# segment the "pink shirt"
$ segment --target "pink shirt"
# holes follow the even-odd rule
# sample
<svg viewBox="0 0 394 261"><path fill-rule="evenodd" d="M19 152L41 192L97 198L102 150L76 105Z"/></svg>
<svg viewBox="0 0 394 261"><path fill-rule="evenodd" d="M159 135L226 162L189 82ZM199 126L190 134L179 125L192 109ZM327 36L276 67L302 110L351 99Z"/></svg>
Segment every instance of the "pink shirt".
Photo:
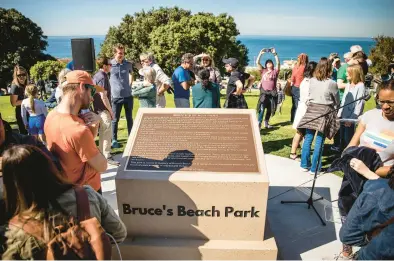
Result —
<svg viewBox="0 0 394 261"><path fill-rule="evenodd" d="M264 69L260 71L261 73L261 77L260 88L261 88L267 91L271 91L275 89L276 87L277 80L278 76L278 71L279 70L275 69L269 72L268 69Z"/></svg>
<svg viewBox="0 0 394 261"><path fill-rule="evenodd" d="M293 68L292 72L291 81L295 87L299 87L304 77L304 73L305 67L304 65L297 66L297 65Z"/></svg>

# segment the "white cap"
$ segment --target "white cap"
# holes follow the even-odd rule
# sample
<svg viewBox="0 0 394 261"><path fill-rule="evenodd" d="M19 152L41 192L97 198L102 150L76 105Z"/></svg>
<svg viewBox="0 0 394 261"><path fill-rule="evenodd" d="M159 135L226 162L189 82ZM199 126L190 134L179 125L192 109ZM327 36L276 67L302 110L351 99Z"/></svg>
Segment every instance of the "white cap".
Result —
<svg viewBox="0 0 394 261"><path fill-rule="evenodd" d="M351 59L353 55L352 52L348 52L344 54L344 59Z"/></svg>
<svg viewBox="0 0 394 261"><path fill-rule="evenodd" d="M350 52L354 54L355 53L361 51L362 51L362 47L359 45L354 45L350 47Z"/></svg>

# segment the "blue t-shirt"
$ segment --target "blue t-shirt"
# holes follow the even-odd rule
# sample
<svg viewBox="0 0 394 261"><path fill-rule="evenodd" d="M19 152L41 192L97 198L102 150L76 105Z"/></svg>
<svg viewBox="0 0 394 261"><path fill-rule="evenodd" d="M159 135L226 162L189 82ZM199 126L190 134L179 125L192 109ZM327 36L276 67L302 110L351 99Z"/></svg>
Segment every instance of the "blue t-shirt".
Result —
<svg viewBox="0 0 394 261"><path fill-rule="evenodd" d="M132 72L132 63L128 62L127 60L123 60L121 64L119 64L114 58L111 62L112 66L110 74L110 78L111 94L112 98L123 98L130 97L131 95L131 90L129 76L130 72Z"/></svg>
<svg viewBox="0 0 394 261"><path fill-rule="evenodd" d="M188 70L185 69L181 66L179 66L174 72L172 76L172 80L174 85L174 98L182 98L189 99L190 97L190 90L185 90L181 85L182 82L186 82L191 80L190 74Z"/></svg>

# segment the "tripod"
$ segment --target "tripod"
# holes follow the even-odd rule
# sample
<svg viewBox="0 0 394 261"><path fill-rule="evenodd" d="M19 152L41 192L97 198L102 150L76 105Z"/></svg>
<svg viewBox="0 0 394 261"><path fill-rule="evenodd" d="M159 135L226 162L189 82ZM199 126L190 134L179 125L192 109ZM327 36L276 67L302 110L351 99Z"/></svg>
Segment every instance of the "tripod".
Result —
<svg viewBox="0 0 394 261"><path fill-rule="evenodd" d="M315 185L317 177L318 170L320 166L321 162L321 158L323 150L324 145L324 141L323 140L320 150L319 154L317 167L315 171L314 176L313 182L310 195L308 199L305 201L281 201L281 204L303 204L303 203L308 205L308 209L312 208L320 220L323 226L326 226L326 224L316 209L314 205L314 202L324 199L323 197L320 197L316 199L313 199L313 195L315 187ZM304 123L301 126L305 125L322 117L324 117L334 112L335 112L344 107L361 100L369 100L370 96L369 94L368 94L364 96L351 102L328 112L318 117Z"/></svg>

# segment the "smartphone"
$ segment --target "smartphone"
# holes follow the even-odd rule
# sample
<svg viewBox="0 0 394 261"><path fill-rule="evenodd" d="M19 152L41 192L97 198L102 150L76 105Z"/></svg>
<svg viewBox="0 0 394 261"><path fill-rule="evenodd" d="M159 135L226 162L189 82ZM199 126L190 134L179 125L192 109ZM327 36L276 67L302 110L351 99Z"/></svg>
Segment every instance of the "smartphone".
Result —
<svg viewBox="0 0 394 261"><path fill-rule="evenodd" d="M263 49L264 52L267 53L271 53L271 48L267 48Z"/></svg>

